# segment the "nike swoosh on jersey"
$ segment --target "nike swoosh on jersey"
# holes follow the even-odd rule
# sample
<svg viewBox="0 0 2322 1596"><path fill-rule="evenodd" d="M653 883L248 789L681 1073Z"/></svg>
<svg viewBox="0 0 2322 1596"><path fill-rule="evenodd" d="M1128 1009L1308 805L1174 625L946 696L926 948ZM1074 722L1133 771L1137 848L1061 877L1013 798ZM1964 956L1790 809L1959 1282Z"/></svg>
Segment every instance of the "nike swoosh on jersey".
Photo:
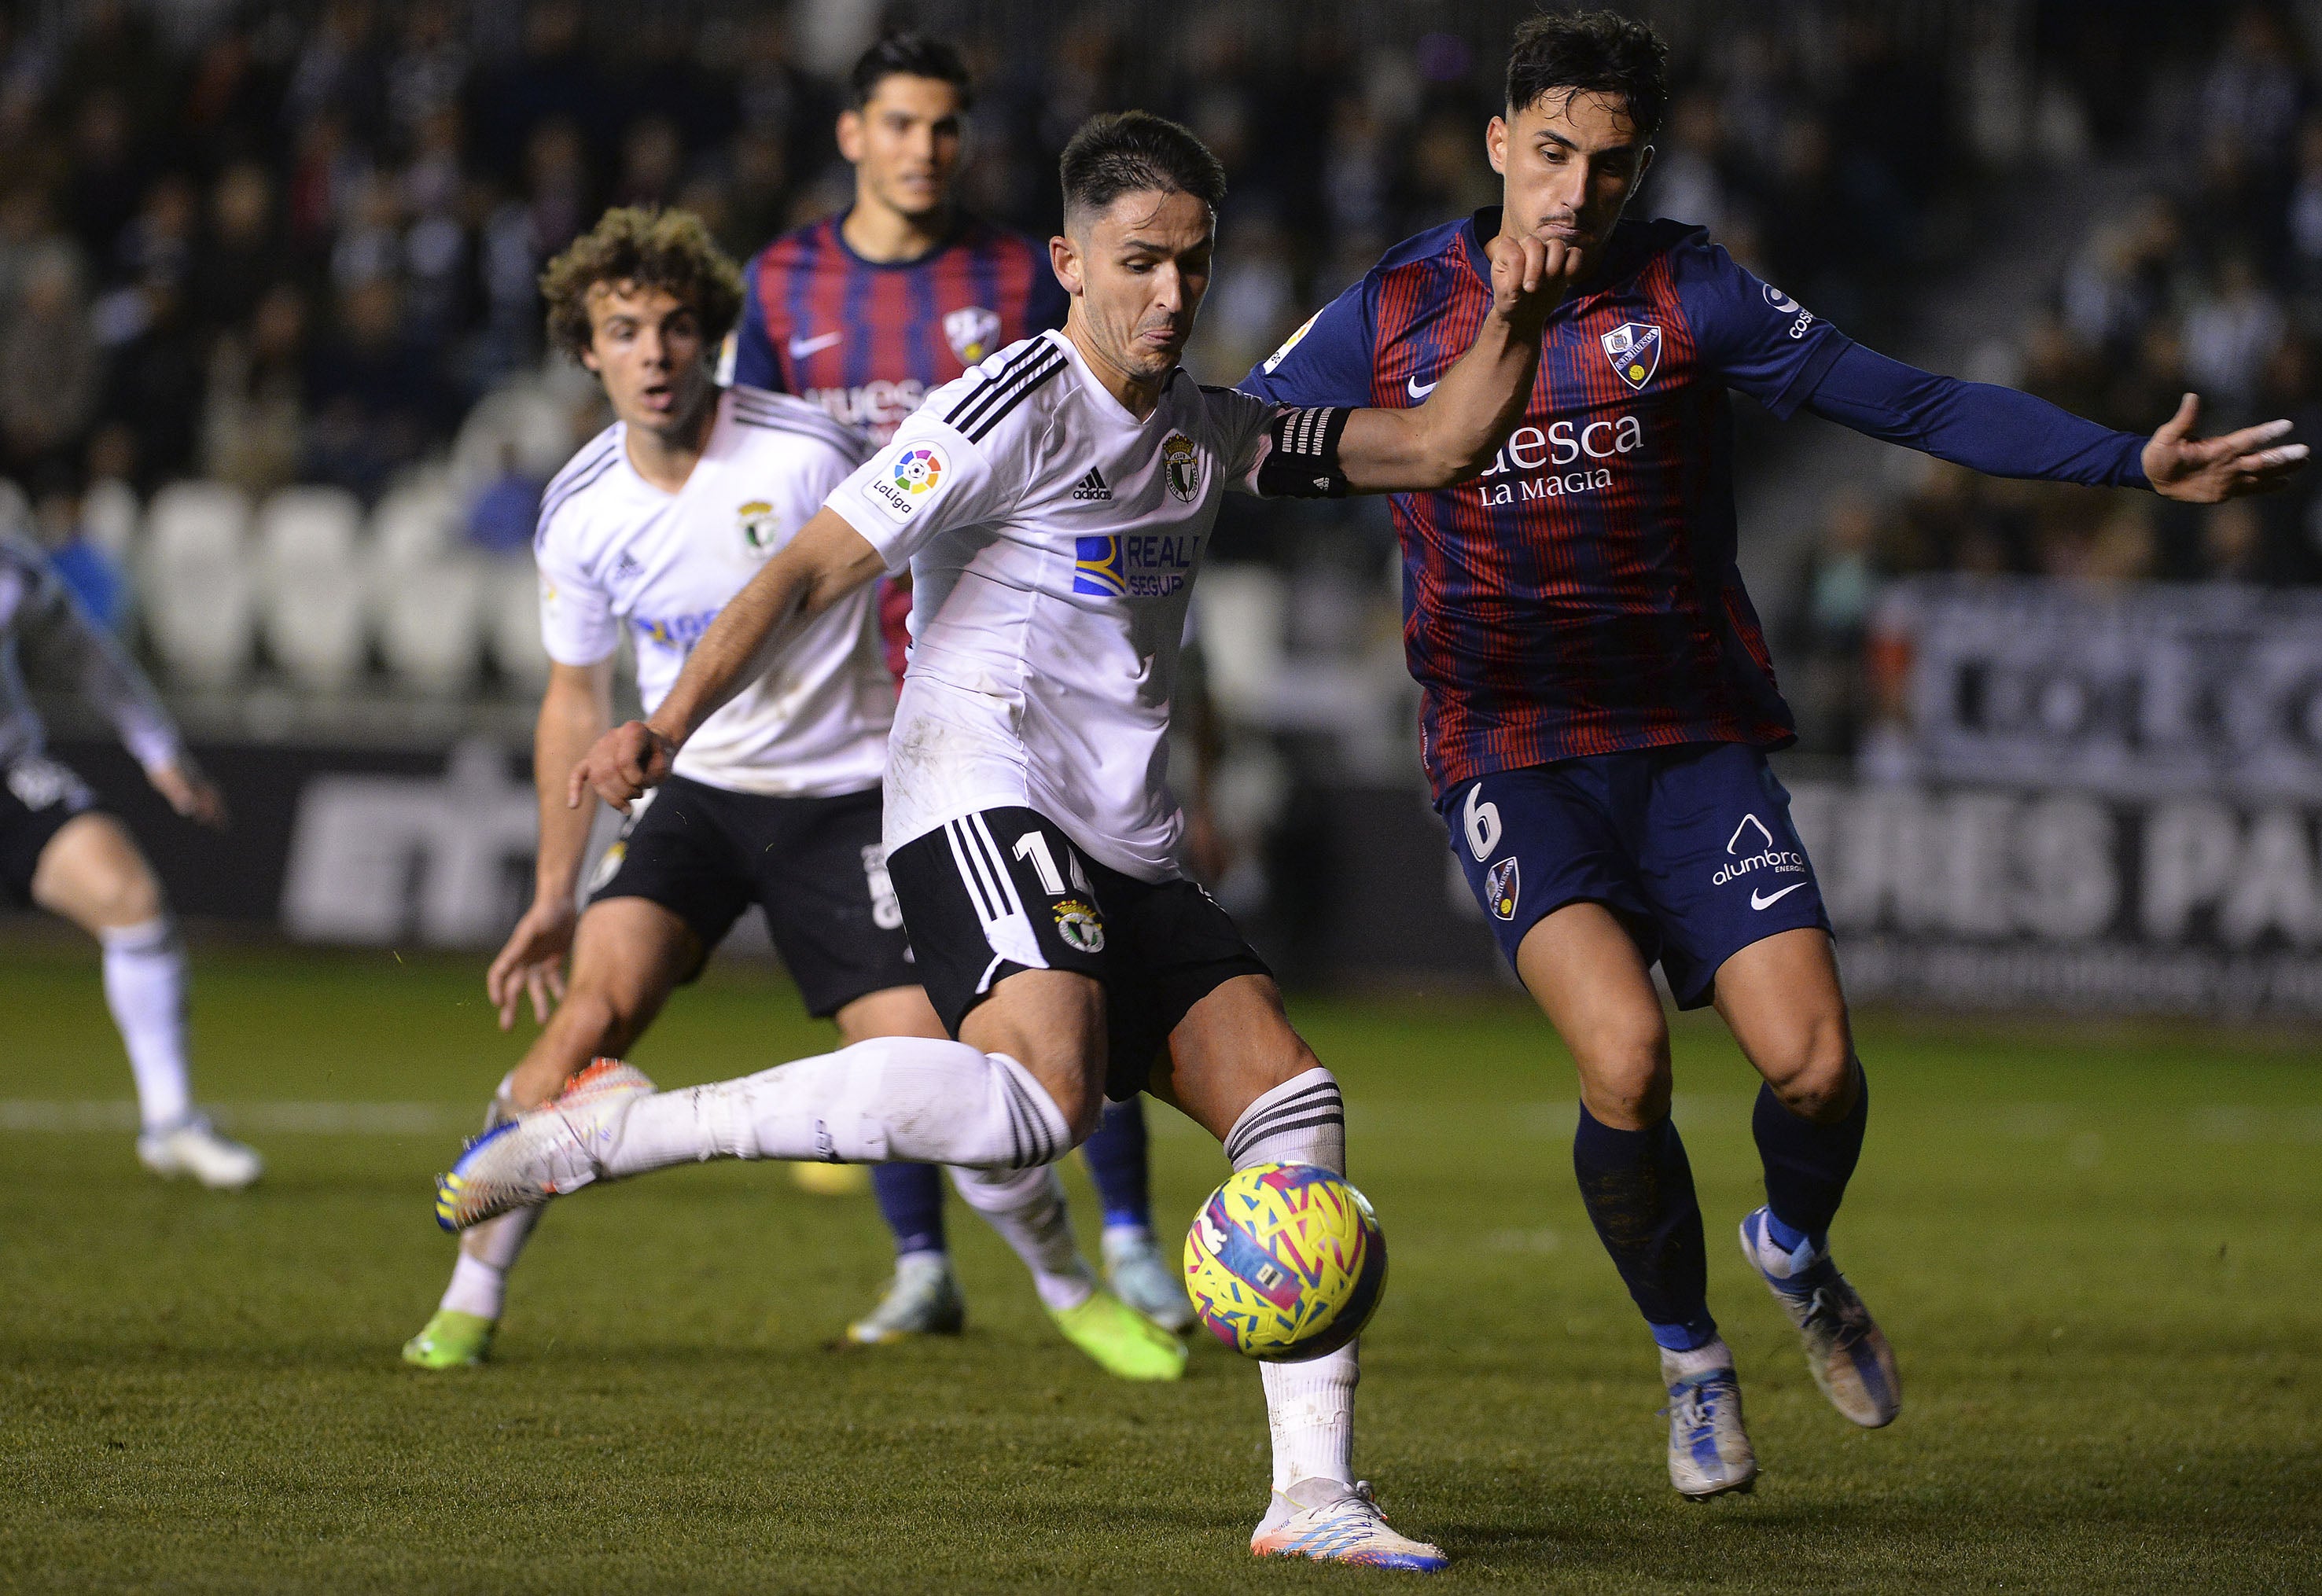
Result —
<svg viewBox="0 0 2322 1596"><path fill-rule="evenodd" d="M1753 910L1763 910L1787 895L1800 889L1808 883L1799 882L1768 895L1762 895L1756 890L1752 891L1750 901Z"/></svg>
<svg viewBox="0 0 2322 1596"><path fill-rule="evenodd" d="M788 345L788 351L791 359L802 359L836 345L842 341L845 335L843 332L833 332L809 339L791 338Z"/></svg>
<svg viewBox="0 0 2322 1596"><path fill-rule="evenodd" d="M1412 376L1406 382L1407 394L1414 400L1423 400L1440 383L1440 379L1422 385Z"/></svg>

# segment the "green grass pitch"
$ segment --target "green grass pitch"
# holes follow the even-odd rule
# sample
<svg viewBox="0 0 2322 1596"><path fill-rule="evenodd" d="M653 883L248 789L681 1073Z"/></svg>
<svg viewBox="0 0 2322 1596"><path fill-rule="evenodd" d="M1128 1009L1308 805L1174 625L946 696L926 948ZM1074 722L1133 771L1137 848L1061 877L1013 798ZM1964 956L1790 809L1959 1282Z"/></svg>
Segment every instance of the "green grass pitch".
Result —
<svg viewBox="0 0 2322 1596"><path fill-rule="evenodd" d="M89 953L59 941L0 944L8 1124L0 1150L0 1588L14 1591L1293 1591L1382 1587L1410 1576L1253 1564L1244 1548L1266 1491L1266 1431L1256 1370L1211 1345L1171 1388L1110 1383L1050 1332L1001 1246L955 1202L951 1220L973 1309L964 1338L867 1354L827 1349L885 1276L882 1234L869 1199L809 1197L775 1167L705 1166L576 1197L553 1211L519 1272L494 1367L429 1376L396 1360L442 1287L451 1247L432 1224L429 1180L457 1148L453 1132L330 1131L331 1114L282 1104L402 1103L446 1126L471 1116L515 1053L483 1008L480 961L202 949L194 961L201 1092L262 1145L269 1180L238 1197L158 1184L135 1166L128 1137L41 1106L128 1095ZM1764 1474L1755 1497L1688 1506L1667 1488L1653 1354L1580 1211L1568 1166L1569 1070L1538 1019L1505 998L1294 1000L1294 1016L1348 1086L1354 1175L1376 1201L1393 1249L1388 1295L1366 1344L1357 1459L1403 1528L1440 1540L1456 1559L1443 1587L1572 1591L2272 1590L2322 1589L2322 1072L2310 1042L2192 1030L1870 1019L1860 1027L1874 1091L1869 1142L1836 1245L1899 1350L1907 1406L1892 1429L1858 1433L1828 1409L1731 1236L1755 1193L1748 1070L1714 1025L1679 1025L1678 1108L1710 1223L1713 1303L1736 1351ZM750 971L722 971L679 998L636 1059L670 1085L744 1072L824 1044L786 991ZM1215 1146L1156 1108L1157 1205L1173 1230L1223 1172ZM1095 1210L1073 1173L1085 1242Z"/></svg>

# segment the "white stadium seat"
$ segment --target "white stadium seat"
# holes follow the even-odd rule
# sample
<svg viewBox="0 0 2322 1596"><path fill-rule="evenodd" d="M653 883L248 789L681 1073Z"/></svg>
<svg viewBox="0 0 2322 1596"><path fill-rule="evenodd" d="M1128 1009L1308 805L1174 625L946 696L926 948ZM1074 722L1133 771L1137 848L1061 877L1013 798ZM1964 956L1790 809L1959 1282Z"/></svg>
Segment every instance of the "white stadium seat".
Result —
<svg viewBox="0 0 2322 1596"><path fill-rule="evenodd" d="M259 518L260 583L263 633L274 659L298 685L317 691L343 691L361 673L367 654L366 579L360 546L362 509L351 494L329 488L292 488L277 492L265 505Z"/></svg>
<svg viewBox="0 0 2322 1596"><path fill-rule="evenodd" d="M502 673L517 685L535 692L546 685L549 663L541 637L539 581L536 568L529 560L519 557L492 561L488 580L484 623L491 657Z"/></svg>
<svg viewBox="0 0 2322 1596"><path fill-rule="evenodd" d="M401 568L431 562L453 549L459 541L459 505L449 483L437 477L394 489L379 502L371 517L371 548L379 569Z"/></svg>
<svg viewBox="0 0 2322 1596"><path fill-rule="evenodd" d="M480 628L487 573L481 562L464 556L446 556L424 564L379 571L374 596L382 652L389 667L404 684L425 693L449 696L471 687L480 662Z"/></svg>
<svg viewBox="0 0 2322 1596"><path fill-rule="evenodd" d="M1259 564L1220 562L1204 569L1195 599L1194 633L1208 669L1210 685L1222 708L1245 717L1255 717L1273 696L1284 665L1288 586L1279 572Z"/></svg>
<svg viewBox="0 0 2322 1596"><path fill-rule="evenodd" d="M153 646L178 685L216 689L233 685L249 663L257 588L247 539L250 514L247 497L234 488L209 482L178 482L157 492L149 512L140 583L146 625Z"/></svg>
<svg viewBox="0 0 2322 1596"><path fill-rule="evenodd" d="M121 479L107 478L93 483L84 497L81 519L86 536L125 570L135 560L137 537L142 528L142 509L135 490Z"/></svg>
<svg viewBox="0 0 2322 1596"><path fill-rule="evenodd" d="M454 442L452 455L453 478L471 493L501 476L511 467L542 482L548 479L570 460L576 445L567 406L558 399L548 385L536 378L523 378L486 395L470 412Z"/></svg>

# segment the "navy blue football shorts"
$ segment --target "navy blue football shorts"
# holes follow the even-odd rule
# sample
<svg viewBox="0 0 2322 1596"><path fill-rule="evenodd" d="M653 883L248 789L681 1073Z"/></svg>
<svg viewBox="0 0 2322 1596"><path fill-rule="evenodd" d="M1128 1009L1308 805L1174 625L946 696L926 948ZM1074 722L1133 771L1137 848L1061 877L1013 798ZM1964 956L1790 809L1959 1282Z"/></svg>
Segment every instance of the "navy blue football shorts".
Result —
<svg viewBox="0 0 2322 1596"><path fill-rule="evenodd" d="M1511 967L1525 934L1545 915L1576 900L1603 903L1621 920L1650 964L1658 961L1681 1008L1708 1004L1717 970L1735 952L1778 931L1831 927L1810 863L1789 816L1789 798L1759 748L1739 743L1696 743L1577 758L1491 774L1454 787L1439 804L1452 848Z"/></svg>

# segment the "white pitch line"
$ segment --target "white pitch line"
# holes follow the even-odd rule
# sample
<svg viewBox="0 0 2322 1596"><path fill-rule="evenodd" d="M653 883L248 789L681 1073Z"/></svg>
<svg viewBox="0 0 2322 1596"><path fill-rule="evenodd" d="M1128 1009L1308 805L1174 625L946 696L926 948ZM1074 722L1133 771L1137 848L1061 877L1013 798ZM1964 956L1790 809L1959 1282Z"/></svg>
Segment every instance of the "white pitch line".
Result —
<svg viewBox="0 0 2322 1596"><path fill-rule="evenodd" d="M481 1127L481 1110L434 1102L260 1100L202 1105L222 1128L259 1135L397 1135L469 1134ZM131 1133L139 1127L137 1107L131 1099L69 1100L0 1099L0 1133Z"/></svg>

